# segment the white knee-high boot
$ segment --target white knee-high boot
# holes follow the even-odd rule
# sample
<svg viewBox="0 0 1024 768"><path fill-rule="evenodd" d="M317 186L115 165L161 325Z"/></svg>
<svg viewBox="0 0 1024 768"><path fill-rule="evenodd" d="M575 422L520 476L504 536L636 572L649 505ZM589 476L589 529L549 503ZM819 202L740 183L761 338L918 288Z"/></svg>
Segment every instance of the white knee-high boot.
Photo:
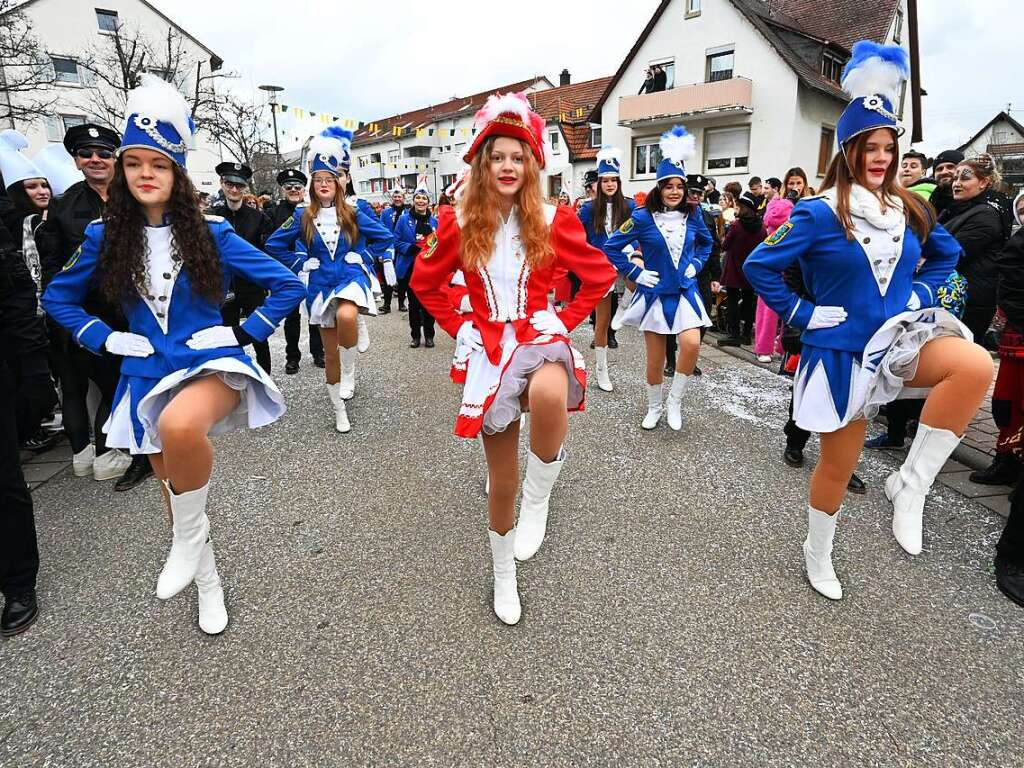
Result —
<svg viewBox="0 0 1024 768"><path fill-rule="evenodd" d="M608 351L608 347L595 347L595 351L596 363L595 368L597 376L598 387L603 391L610 392L614 389L609 375L607 355Z"/></svg>
<svg viewBox="0 0 1024 768"><path fill-rule="evenodd" d="M842 587L833 568L831 557L835 533L840 511L831 516L808 505L808 533L803 545L807 575L812 588L824 596L833 600L839 600L843 597Z"/></svg>
<svg viewBox="0 0 1024 768"><path fill-rule="evenodd" d="M501 621L509 625L515 625L521 618L521 605L518 591L514 550L517 529L513 528L503 536L492 530L488 530L492 559L494 585L493 592L493 610Z"/></svg>
<svg viewBox="0 0 1024 768"><path fill-rule="evenodd" d="M666 402L667 418L668 423L671 429L678 431L682 428L682 417L681 413L682 397L684 393L690 377L688 375L676 372L674 376Z"/></svg>
<svg viewBox="0 0 1024 768"><path fill-rule="evenodd" d="M933 428L920 422L917 433L901 468L888 477L885 484L886 495L893 504L892 531L898 543L908 554L917 555L922 551L923 509L926 497L938 473L962 439L949 430Z"/></svg>
<svg viewBox="0 0 1024 768"><path fill-rule="evenodd" d="M565 450L561 448L555 460L545 463L531 451L528 454L526 471L523 483L519 517L516 528L515 547L515 557L522 562L529 559L536 553L543 541L546 531L551 491L563 467L565 455Z"/></svg>
<svg viewBox="0 0 1024 768"><path fill-rule="evenodd" d="M227 626L228 618L225 606L222 586L216 567L215 556L211 539L207 541L202 551L199 563L199 568L194 579L198 590L198 623L204 633L214 635L221 633Z"/></svg>
<svg viewBox="0 0 1024 768"><path fill-rule="evenodd" d="M327 385L329 395L335 414L335 418L336 430L341 433L345 433L349 432L351 428L345 403L341 396L340 391L341 383Z"/></svg>
<svg viewBox="0 0 1024 768"><path fill-rule="evenodd" d="M648 409L642 421L642 428L648 430L653 429L658 425L664 410L662 399L662 384L657 384L653 385L647 384L648 402Z"/></svg>
<svg viewBox="0 0 1024 768"><path fill-rule="evenodd" d="M343 400L350 400L354 395L356 380L356 369L357 347L339 347L340 365L340 395Z"/></svg>
<svg viewBox="0 0 1024 768"><path fill-rule="evenodd" d="M364 316L361 314L357 316L357 349L359 353L363 353L367 351L370 345L370 338L367 324Z"/></svg>
<svg viewBox="0 0 1024 768"><path fill-rule="evenodd" d="M173 537L170 551L158 579L156 591L157 597L166 600L176 595L193 581L199 568L199 561L209 533L209 521L206 511L209 488L209 483L198 489L178 494L174 493L168 482L164 480L171 508Z"/></svg>

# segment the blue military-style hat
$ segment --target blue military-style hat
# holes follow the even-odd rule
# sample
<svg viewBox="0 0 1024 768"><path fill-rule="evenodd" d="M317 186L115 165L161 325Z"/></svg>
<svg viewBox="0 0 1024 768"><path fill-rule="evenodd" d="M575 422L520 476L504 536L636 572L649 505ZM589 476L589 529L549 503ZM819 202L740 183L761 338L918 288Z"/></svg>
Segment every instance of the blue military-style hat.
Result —
<svg viewBox="0 0 1024 768"><path fill-rule="evenodd" d="M310 175L320 171L325 171L337 176L342 170L348 171L351 161L350 150L353 133L339 126L329 126L318 135L312 138L309 145L308 166Z"/></svg>
<svg viewBox="0 0 1024 768"><path fill-rule="evenodd" d="M173 85L149 73L141 75L141 85L129 93L126 108L126 117L119 153L131 148L145 148L165 154L181 167L185 167L188 149L194 148L195 125L191 116L191 111L180 92Z"/></svg>
<svg viewBox="0 0 1024 768"><path fill-rule="evenodd" d="M898 119L894 106L898 101L900 89L910 73L908 56L905 50L897 45L883 45L864 39L853 46L851 58L844 69L841 82L844 89L851 96L851 101L838 120L836 135L839 146L845 150L846 143L860 134L880 128L890 128L901 136L904 130L897 125Z"/></svg>
<svg viewBox="0 0 1024 768"><path fill-rule="evenodd" d="M661 182L671 178L679 178L685 182L686 176L685 161L693 158L695 147L695 139L683 126L678 125L661 135L659 145L663 159L659 163L657 170L657 181Z"/></svg>
<svg viewBox="0 0 1024 768"><path fill-rule="evenodd" d="M597 155L597 173L598 177L621 177L621 171L622 151L611 145L603 145Z"/></svg>

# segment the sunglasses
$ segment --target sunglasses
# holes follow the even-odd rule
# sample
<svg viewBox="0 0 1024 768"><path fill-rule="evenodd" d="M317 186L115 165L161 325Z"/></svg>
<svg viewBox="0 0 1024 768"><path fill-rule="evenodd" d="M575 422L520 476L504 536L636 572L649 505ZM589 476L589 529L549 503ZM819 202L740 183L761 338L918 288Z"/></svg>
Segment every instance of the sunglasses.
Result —
<svg viewBox="0 0 1024 768"><path fill-rule="evenodd" d="M75 155L80 159L87 160L95 156L104 160L108 160L113 158L114 154L111 150L103 149L80 148L75 151Z"/></svg>
<svg viewBox="0 0 1024 768"><path fill-rule="evenodd" d="M304 187L301 183L293 182L282 185L282 189L286 191L300 191L304 189Z"/></svg>
<svg viewBox="0 0 1024 768"><path fill-rule="evenodd" d="M223 180L222 183L224 186L229 187L233 189L245 189L247 186L247 184Z"/></svg>

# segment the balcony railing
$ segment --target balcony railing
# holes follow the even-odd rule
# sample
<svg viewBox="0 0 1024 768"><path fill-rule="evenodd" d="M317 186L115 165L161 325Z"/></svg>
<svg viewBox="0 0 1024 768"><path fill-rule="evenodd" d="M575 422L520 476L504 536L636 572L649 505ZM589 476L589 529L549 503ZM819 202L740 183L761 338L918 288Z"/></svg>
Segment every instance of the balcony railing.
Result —
<svg viewBox="0 0 1024 768"><path fill-rule="evenodd" d="M653 123L687 117L729 114L750 114L752 110L752 81L742 77L735 77L725 80L680 86L664 91L619 98L619 124L624 126L645 123Z"/></svg>

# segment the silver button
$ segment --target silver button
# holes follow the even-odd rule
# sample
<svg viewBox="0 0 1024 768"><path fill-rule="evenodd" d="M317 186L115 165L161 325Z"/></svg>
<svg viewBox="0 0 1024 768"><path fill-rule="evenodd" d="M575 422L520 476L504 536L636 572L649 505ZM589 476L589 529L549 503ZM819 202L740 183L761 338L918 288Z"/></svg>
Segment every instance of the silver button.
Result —
<svg viewBox="0 0 1024 768"><path fill-rule="evenodd" d="M158 318L163 318L165 317L165 313L163 312L158 312L156 313Z"/></svg>
<svg viewBox="0 0 1024 768"><path fill-rule="evenodd" d="M896 258L894 257L889 259L889 264L892 264L896 262Z"/></svg>
<svg viewBox="0 0 1024 768"><path fill-rule="evenodd" d="M865 237L863 241L864 244L869 244L871 240L870 237Z"/></svg>
<svg viewBox="0 0 1024 768"><path fill-rule="evenodd" d="M151 301L154 300L155 297L152 295L147 295L146 298Z"/></svg>
<svg viewBox="0 0 1024 768"><path fill-rule="evenodd" d="M896 243L900 242L901 238L902 237L896 236L893 237L893 242Z"/></svg>
<svg viewBox="0 0 1024 768"><path fill-rule="evenodd" d="M160 296L158 300L164 302L162 301L167 301L167 296L165 295L161 296Z"/></svg>
<svg viewBox="0 0 1024 768"><path fill-rule="evenodd" d="M888 282L887 278L883 277L879 279L879 283L883 285Z"/></svg>
<svg viewBox="0 0 1024 768"><path fill-rule="evenodd" d="M167 272L166 272L164 273L163 274L163 278L168 280L171 279L171 273Z"/></svg>

